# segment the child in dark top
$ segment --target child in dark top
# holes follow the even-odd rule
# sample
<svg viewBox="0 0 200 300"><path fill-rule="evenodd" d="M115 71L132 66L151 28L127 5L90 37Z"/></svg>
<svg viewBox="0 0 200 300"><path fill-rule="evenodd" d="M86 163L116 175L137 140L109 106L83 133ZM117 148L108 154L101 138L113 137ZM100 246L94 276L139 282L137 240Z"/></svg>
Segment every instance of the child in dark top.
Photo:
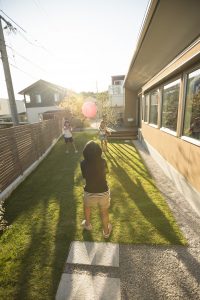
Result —
<svg viewBox="0 0 200 300"><path fill-rule="evenodd" d="M99 206L103 228L103 234L104 238L109 238L112 230L112 226L109 222L109 218L108 209L110 205L110 191L106 179L106 174L108 170L106 162L101 156L102 154L102 150L98 143L96 143L93 141L89 141L85 146L83 152L84 159L81 163L81 168L82 174L86 181L86 184L84 188L84 206L85 220L81 223L85 230L92 230L92 226L90 223L91 208Z"/></svg>

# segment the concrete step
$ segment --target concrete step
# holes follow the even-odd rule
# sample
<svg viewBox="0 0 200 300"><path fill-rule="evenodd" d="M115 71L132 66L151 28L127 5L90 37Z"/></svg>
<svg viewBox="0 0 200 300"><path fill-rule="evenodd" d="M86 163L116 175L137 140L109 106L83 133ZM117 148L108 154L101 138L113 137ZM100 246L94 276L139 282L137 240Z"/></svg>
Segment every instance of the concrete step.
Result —
<svg viewBox="0 0 200 300"><path fill-rule="evenodd" d="M110 135L108 137L109 140L114 139L128 140L131 139L137 139L137 136L138 132L136 131L112 131Z"/></svg>

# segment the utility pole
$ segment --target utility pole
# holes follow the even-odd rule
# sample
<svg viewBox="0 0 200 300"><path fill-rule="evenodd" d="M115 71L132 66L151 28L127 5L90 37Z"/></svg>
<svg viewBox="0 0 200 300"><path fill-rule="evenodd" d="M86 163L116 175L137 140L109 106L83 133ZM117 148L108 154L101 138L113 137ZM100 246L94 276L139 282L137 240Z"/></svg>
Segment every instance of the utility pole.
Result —
<svg viewBox="0 0 200 300"><path fill-rule="evenodd" d="M14 126L19 125L18 115L17 110L14 93L11 75L10 70L7 53L4 36L3 32L2 21L6 22L7 25L12 27L12 25L8 22L0 15L0 49L3 66L6 83L9 100L10 107L13 124Z"/></svg>

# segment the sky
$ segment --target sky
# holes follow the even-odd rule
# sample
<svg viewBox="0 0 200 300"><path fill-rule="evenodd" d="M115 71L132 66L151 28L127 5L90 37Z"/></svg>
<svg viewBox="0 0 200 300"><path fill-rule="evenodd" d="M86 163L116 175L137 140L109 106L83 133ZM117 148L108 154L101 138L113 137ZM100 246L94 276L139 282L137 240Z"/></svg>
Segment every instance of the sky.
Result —
<svg viewBox="0 0 200 300"><path fill-rule="evenodd" d="M108 90L108 87L111 83L111 76L118 75L126 75L134 53L149 1L145 0L60 0L53 1L49 0L0 0L0 14L16 28L15 33L4 28L4 35L6 43L14 91L16 99L22 99L18 92L40 79L48 81L79 93L83 91L99 92ZM8 98L2 63L0 59L0 98Z"/></svg>

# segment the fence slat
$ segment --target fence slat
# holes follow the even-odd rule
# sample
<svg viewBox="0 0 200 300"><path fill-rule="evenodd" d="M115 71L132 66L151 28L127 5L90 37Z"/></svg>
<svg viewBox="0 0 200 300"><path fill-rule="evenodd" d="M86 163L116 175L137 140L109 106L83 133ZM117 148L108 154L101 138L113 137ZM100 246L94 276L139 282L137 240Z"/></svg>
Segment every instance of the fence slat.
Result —
<svg viewBox="0 0 200 300"><path fill-rule="evenodd" d="M19 176L30 166L41 157L52 144L54 139L58 138L61 133L62 127L62 120L58 118L55 119L47 120L39 123L22 125L4 129L0 129L0 193L5 189Z"/></svg>

